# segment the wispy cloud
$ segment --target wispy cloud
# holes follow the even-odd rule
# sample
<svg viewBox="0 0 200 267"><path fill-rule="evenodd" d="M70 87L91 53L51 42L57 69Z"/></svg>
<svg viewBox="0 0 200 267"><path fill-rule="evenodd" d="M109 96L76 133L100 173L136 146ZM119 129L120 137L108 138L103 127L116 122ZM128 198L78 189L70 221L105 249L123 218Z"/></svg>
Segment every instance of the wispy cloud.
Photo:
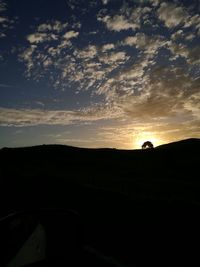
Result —
<svg viewBox="0 0 200 267"><path fill-rule="evenodd" d="M135 30L136 29L140 27L139 24L132 22L132 23L127 20L123 15L116 15L112 17L108 15L107 15L103 17L98 16L98 21L104 22L107 28L107 29L119 32L119 31L131 29Z"/></svg>
<svg viewBox="0 0 200 267"><path fill-rule="evenodd" d="M80 110L73 111L67 110L53 110L31 109L20 109L4 108L0 108L0 126L21 126L42 125L68 125L83 122L93 122L97 121L102 120L112 119L121 117L122 115L120 110L115 108L113 110L111 107L99 106L93 106Z"/></svg>
<svg viewBox="0 0 200 267"><path fill-rule="evenodd" d="M3 38L5 38L7 34L7 29L9 29L12 25L13 24L13 20L9 20L7 16L5 14L6 9L7 11L7 6L6 2L1 0L0 3L0 39Z"/></svg>

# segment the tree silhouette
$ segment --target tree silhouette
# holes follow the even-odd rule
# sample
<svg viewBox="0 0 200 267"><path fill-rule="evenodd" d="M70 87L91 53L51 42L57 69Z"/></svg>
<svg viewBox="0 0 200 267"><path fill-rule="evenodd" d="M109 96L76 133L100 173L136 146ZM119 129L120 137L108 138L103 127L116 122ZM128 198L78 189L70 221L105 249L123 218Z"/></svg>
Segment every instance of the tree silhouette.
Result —
<svg viewBox="0 0 200 267"><path fill-rule="evenodd" d="M143 149L150 149L154 148L153 144L149 141L147 141L143 143L142 148Z"/></svg>

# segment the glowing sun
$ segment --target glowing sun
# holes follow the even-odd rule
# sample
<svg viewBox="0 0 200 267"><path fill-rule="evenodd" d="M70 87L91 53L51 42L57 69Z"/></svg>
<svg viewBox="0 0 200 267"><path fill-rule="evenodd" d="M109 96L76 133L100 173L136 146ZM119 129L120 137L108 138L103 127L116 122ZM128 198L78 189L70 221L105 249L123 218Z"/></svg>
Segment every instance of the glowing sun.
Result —
<svg viewBox="0 0 200 267"><path fill-rule="evenodd" d="M136 136L135 135L134 142L134 147L138 149L140 149L144 143L144 142L149 141L153 144L154 147L158 146L162 144L163 144L163 142L157 135L149 133L144 133L146 132L142 133L141 133Z"/></svg>

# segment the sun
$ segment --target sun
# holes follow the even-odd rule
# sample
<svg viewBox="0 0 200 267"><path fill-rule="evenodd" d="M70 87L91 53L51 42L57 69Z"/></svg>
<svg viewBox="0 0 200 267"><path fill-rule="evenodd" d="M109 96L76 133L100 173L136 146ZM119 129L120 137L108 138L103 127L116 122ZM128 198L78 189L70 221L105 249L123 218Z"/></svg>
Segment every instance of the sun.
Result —
<svg viewBox="0 0 200 267"><path fill-rule="evenodd" d="M149 133L149 132L147 133L143 132L145 133L141 133L136 136L135 137L133 143L134 143L134 147L138 149L140 149L142 146L144 142L149 141L153 144L154 147L158 146L164 143L163 142L159 137L157 137L159 136L153 133Z"/></svg>

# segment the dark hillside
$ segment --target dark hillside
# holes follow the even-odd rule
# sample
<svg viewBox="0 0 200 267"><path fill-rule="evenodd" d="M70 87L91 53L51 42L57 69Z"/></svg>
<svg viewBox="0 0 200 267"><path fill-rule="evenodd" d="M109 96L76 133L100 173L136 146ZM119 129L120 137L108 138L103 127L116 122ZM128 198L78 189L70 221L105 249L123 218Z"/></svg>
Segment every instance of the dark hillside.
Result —
<svg viewBox="0 0 200 267"><path fill-rule="evenodd" d="M0 177L1 215L12 211L19 210L41 208L61 208L74 210L80 214L84 225L85 243L101 251L106 255L110 255L125 264L131 262L131 266L142 266L145 261L151 262L152 258L156 258L161 266L169 266L172 255L176 258L175 262L186 262L192 259L188 256L200 247L194 245L192 238L199 240L200 210L200 185L199 166L200 158L199 154L200 148L200 139L189 139L161 146L154 149L146 150L87 149L56 145L47 145L23 148L5 148L0 150L0 160L1 164Z"/></svg>
<svg viewBox="0 0 200 267"><path fill-rule="evenodd" d="M84 187L83 191L89 188L96 188L93 190L102 190L103 193L108 192L126 196L134 200L149 203L149 201L155 201L155 205L160 205L160 201L164 201L168 205L177 205L185 203L199 203L200 198L199 193L199 163L200 139L190 139L161 146L151 150L132 150L100 149L87 149L56 145L47 145L23 148L5 148L0 150L1 172L1 185L2 195L6 194L7 202L2 206L7 208L7 205L12 207L13 203L8 192L19 195L13 204L17 205L20 195L27 194L33 194L38 195L40 191L43 197L38 201L44 201L48 193L57 188L58 192L54 192L53 201L60 197L59 189L66 191L69 186L80 187ZM27 206L32 204L26 201ZM76 201L78 202L79 196L77 195ZM34 204L34 195L32 199Z"/></svg>
<svg viewBox="0 0 200 267"><path fill-rule="evenodd" d="M174 142L171 143L158 146L157 149L174 150L191 151L195 152L195 146L198 149L200 145L200 139L194 138L189 138L191 139L187 139Z"/></svg>

